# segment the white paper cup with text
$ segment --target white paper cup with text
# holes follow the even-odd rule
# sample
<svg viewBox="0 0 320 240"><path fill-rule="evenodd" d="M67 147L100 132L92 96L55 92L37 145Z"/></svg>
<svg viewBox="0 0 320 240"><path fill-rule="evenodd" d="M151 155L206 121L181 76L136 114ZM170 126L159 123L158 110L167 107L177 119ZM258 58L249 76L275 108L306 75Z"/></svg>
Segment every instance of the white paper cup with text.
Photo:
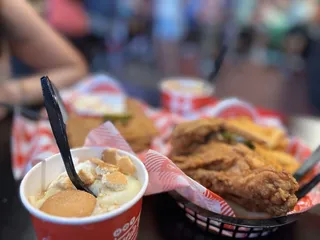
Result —
<svg viewBox="0 0 320 240"><path fill-rule="evenodd" d="M117 150L120 155L129 156L136 168L136 176L141 184L141 188L137 195L131 200L113 211L99 215L80 218L69 218L53 216L47 214L43 212L31 205L28 199L29 196L35 196L40 193L65 170L60 154L54 155L39 163L28 172L22 181L20 187L20 196L23 204L30 213L35 231L38 239L48 239L52 240L69 239L75 239L79 240L86 239L136 239L137 237L142 204L142 199L148 184L148 174L146 169L142 162L134 155L121 150ZM78 159L88 159L94 157L101 157L102 153L106 148L98 147L84 147L71 150L74 161Z"/></svg>
<svg viewBox="0 0 320 240"><path fill-rule="evenodd" d="M174 77L162 80L160 86L162 107L163 107L171 112L178 114L186 115L195 111L215 101L214 94L215 89L214 86L205 81L201 79L189 77Z"/></svg>

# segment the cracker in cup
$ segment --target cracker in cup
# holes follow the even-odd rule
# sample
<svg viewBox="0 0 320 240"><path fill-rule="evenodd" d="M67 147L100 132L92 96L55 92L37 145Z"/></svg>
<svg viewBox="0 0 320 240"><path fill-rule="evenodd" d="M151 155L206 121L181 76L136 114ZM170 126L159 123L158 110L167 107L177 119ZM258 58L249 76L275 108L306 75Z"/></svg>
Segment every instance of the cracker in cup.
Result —
<svg viewBox="0 0 320 240"><path fill-rule="evenodd" d="M56 216L65 217L86 217L91 215L95 207L96 203L96 198L90 194L86 192L77 190L68 190L64 191L56 193L58 194L53 195L46 200L41 207L40 210L48 214Z"/></svg>
<svg viewBox="0 0 320 240"><path fill-rule="evenodd" d="M46 213L51 215L65 217L83 217L105 213L118 208L135 197L141 189L141 184L135 176L136 169L130 158L131 157L119 155L116 149L110 149L103 151L101 158L94 157L82 161L75 165L77 173L84 183L98 197L96 198L83 191L76 190L65 172L61 173L54 181L50 183L48 188L37 196L30 196L29 201L32 205ZM111 165L111 162L116 163ZM114 159L109 158L114 157Z"/></svg>

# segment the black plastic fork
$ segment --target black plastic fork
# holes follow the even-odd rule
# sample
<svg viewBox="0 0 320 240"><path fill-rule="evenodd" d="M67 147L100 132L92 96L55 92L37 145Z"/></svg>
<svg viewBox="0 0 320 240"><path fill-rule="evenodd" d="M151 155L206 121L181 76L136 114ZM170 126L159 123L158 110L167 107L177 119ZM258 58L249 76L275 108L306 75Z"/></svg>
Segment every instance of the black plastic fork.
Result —
<svg viewBox="0 0 320 240"><path fill-rule="evenodd" d="M318 146L318 147L311 155L293 175L296 180L299 181L320 161L320 146ZM320 173L319 173L310 181L304 185L297 191L296 196L300 199L303 197L313 189L320 181Z"/></svg>
<svg viewBox="0 0 320 240"><path fill-rule="evenodd" d="M320 181L320 173L318 174L310 181L306 184L301 187L300 188L296 193L297 198L300 199L302 198L312 190Z"/></svg>
<svg viewBox="0 0 320 240"><path fill-rule="evenodd" d="M44 103L52 130L54 136L58 147L60 151L63 162L67 173L70 179L73 184L78 190L82 190L87 192L91 194L96 197L92 191L87 187L85 185L80 178L77 173L74 166L71 154L68 140L66 132L66 126L67 114L62 100L58 91L54 85L47 76L41 77L41 83L44 99Z"/></svg>

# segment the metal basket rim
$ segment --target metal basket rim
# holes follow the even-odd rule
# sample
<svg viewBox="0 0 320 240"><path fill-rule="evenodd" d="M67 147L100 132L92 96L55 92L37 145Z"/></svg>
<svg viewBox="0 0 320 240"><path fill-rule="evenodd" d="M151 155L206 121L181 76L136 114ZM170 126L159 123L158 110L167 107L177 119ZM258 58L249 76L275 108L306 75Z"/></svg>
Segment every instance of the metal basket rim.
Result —
<svg viewBox="0 0 320 240"><path fill-rule="evenodd" d="M200 207L197 205L191 202L174 190L168 192L171 197L175 199L175 201L184 204L185 208L191 209L196 213L211 220L218 221L225 224L234 225L239 227L243 227L254 228L252 227L261 228L273 228L283 226L295 222L299 217L302 213L298 213L285 216L271 218L265 219L249 219L226 216L218 213L215 213Z"/></svg>

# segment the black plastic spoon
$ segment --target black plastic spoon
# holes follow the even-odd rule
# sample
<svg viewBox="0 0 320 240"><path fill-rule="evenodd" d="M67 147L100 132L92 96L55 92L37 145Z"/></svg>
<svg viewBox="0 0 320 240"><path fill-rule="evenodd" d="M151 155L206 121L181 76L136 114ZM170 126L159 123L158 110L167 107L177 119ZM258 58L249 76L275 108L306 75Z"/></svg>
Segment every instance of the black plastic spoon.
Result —
<svg viewBox="0 0 320 240"><path fill-rule="evenodd" d="M317 148L301 166L293 175L296 180L299 181L319 163L320 159L320 146L317 147ZM296 192L296 196L300 199L303 197L313 189L320 181L320 173L317 174L317 175L313 177L314 178L304 185Z"/></svg>
<svg viewBox="0 0 320 240"><path fill-rule="evenodd" d="M314 176L312 180L311 180L300 188L296 193L297 198L300 199L310 192L320 181L320 173L315 176Z"/></svg>
<svg viewBox="0 0 320 240"><path fill-rule="evenodd" d="M318 146L318 148L310 155L308 159L304 161L304 162L299 169L295 172L293 176L294 176L297 181L299 181L315 166L320 160L320 146Z"/></svg>
<svg viewBox="0 0 320 240"><path fill-rule="evenodd" d="M49 121L58 147L68 175L70 179L73 184L78 190L82 190L87 192L91 194L96 197L90 189L86 187L78 175L75 169L72 158L66 132L66 127L67 113L64 106L61 98L59 92L47 76L41 77L41 83L44 99L44 103L46 110L48 114Z"/></svg>

